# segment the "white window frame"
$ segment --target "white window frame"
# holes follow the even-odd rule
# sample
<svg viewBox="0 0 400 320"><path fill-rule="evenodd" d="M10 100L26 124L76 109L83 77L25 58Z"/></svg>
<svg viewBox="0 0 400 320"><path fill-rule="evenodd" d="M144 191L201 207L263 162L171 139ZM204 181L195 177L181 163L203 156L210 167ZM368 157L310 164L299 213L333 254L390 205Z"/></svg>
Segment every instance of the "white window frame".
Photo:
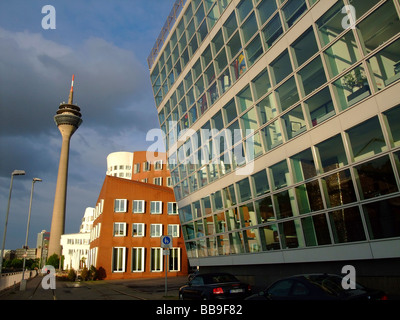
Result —
<svg viewBox="0 0 400 320"><path fill-rule="evenodd" d="M162 177L157 177L153 178L153 184L157 185L162 186Z"/></svg>
<svg viewBox="0 0 400 320"><path fill-rule="evenodd" d="M171 250L170 248L169 267L169 271L174 272L179 272L181 269L181 248L172 248ZM175 258L177 258L176 264L178 265L175 265Z"/></svg>
<svg viewBox="0 0 400 320"><path fill-rule="evenodd" d="M114 222L113 229L113 236L117 237L121 237L126 236L126 223L122 222Z"/></svg>
<svg viewBox="0 0 400 320"><path fill-rule="evenodd" d="M168 202L167 208L168 206L168 211L167 211L169 215L177 215L178 213L178 211L177 202Z"/></svg>
<svg viewBox="0 0 400 320"><path fill-rule="evenodd" d="M162 272L163 270L163 263L164 259L162 250L164 250L160 247L158 247L154 248L154 247L149 250L151 250L150 259L150 268L151 272ZM159 261L154 261L156 259Z"/></svg>
<svg viewBox="0 0 400 320"><path fill-rule="evenodd" d="M163 163L162 160L158 160L154 162L154 170L162 170Z"/></svg>
<svg viewBox="0 0 400 320"><path fill-rule="evenodd" d="M124 213L127 212L127 199L115 199L114 202L114 212L120 213Z"/></svg>
<svg viewBox="0 0 400 320"><path fill-rule="evenodd" d="M162 206L162 201L151 201L150 204L150 213L153 214L162 214L162 210L163 204Z"/></svg>
<svg viewBox="0 0 400 320"><path fill-rule="evenodd" d="M136 163L135 165L134 163L134 174L141 172L140 171L140 163Z"/></svg>
<svg viewBox="0 0 400 320"><path fill-rule="evenodd" d="M143 170L144 172L149 171L150 171L150 162L146 161L144 162L143 163Z"/></svg>
<svg viewBox="0 0 400 320"><path fill-rule="evenodd" d="M145 248L143 247L132 247L132 253L131 257L132 261L131 262L132 270L130 271L135 272L144 272L145 270ZM140 257L139 259L137 258Z"/></svg>
<svg viewBox="0 0 400 320"><path fill-rule="evenodd" d="M113 273L118 273L125 272L126 264L126 248L124 247L113 247L112 250L112 265L111 263ZM117 258L115 259L115 254L117 254ZM117 265L115 265L115 261L116 261Z"/></svg>
<svg viewBox="0 0 400 320"><path fill-rule="evenodd" d="M145 224L143 223L133 223L132 226L132 237L144 237L145 235ZM134 233L136 229L136 234L134 234Z"/></svg>
<svg viewBox="0 0 400 320"><path fill-rule="evenodd" d="M133 202L132 209L133 213L145 213L145 200L133 200Z"/></svg>
<svg viewBox="0 0 400 320"><path fill-rule="evenodd" d="M178 238L180 235L180 228L179 230L180 225L178 224L168 224L168 235L172 236L174 238Z"/></svg>
<svg viewBox="0 0 400 320"><path fill-rule="evenodd" d="M150 236L153 237L161 237L163 233L163 225L161 224L150 224Z"/></svg>
<svg viewBox="0 0 400 320"><path fill-rule="evenodd" d="M167 185L166 183L167 187L172 187L172 181L171 177L167 177Z"/></svg>

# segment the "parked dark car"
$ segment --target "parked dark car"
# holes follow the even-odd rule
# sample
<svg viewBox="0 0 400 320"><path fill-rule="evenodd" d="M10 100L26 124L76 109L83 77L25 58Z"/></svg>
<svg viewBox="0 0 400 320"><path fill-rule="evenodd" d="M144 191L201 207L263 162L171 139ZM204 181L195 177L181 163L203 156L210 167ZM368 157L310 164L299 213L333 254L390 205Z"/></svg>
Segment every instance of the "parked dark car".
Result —
<svg viewBox="0 0 400 320"><path fill-rule="evenodd" d="M246 300L387 300L387 297L383 291L367 288L357 283L355 285L355 289L344 289L342 285L343 276L331 274L305 274L303 275L298 275L278 280L266 289L258 293L246 298Z"/></svg>
<svg viewBox="0 0 400 320"><path fill-rule="evenodd" d="M243 299L251 294L251 289L249 285L240 281L234 276L228 273L210 273L206 274L197 274L189 281L187 285L183 286L179 289L179 300L202 300L225 299Z"/></svg>

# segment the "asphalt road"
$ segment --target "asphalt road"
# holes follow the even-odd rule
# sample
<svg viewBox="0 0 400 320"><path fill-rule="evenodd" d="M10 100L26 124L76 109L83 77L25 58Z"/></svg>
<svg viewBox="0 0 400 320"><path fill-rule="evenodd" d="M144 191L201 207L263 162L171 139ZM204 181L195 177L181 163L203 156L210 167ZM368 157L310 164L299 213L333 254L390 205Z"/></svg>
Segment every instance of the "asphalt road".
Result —
<svg viewBox="0 0 400 320"><path fill-rule="evenodd" d="M25 291L20 291L19 285L0 292L0 301L9 300L177 300L179 287L183 285L187 282L187 277L169 277L167 284L167 295L165 296L165 278L150 279L108 280L94 281L76 282L56 281L56 286L55 290L42 288L42 281L43 277L39 275L32 279L28 280Z"/></svg>

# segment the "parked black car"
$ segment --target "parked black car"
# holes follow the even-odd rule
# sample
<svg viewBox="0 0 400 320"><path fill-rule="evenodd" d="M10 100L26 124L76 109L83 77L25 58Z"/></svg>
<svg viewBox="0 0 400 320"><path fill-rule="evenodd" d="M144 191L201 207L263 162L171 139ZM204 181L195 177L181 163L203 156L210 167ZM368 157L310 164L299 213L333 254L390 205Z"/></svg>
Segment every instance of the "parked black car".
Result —
<svg viewBox="0 0 400 320"><path fill-rule="evenodd" d="M183 286L179 289L179 300L201 300L224 299L243 299L251 294L251 289L249 285L240 281L234 276L228 273L210 273L206 274L197 274L189 281L187 285Z"/></svg>
<svg viewBox="0 0 400 320"><path fill-rule="evenodd" d="M343 276L331 274L305 274L303 275L298 275L278 280L266 289L258 293L246 298L246 300L387 300L387 297L383 291L367 288L357 283L355 285L355 289L344 289L342 285Z"/></svg>

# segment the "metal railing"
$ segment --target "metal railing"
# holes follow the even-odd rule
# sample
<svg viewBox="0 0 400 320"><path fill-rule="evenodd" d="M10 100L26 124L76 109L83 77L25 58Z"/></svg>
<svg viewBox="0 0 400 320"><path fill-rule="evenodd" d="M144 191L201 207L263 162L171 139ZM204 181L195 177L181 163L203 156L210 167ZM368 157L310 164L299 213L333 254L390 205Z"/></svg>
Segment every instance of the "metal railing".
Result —
<svg viewBox="0 0 400 320"><path fill-rule="evenodd" d="M176 0L170 13L152 49L150 54L147 59L149 69L151 69L163 45L171 30L171 29L185 4L188 0Z"/></svg>

